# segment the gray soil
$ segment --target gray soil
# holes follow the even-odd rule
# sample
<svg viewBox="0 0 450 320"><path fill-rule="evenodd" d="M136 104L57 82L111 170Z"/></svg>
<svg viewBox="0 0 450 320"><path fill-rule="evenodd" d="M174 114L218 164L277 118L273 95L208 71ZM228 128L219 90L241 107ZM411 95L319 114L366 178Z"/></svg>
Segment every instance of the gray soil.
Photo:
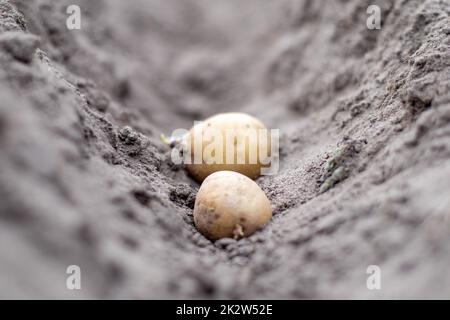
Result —
<svg viewBox="0 0 450 320"><path fill-rule="evenodd" d="M0 298L450 298L450 0L354 0L348 1L268 0L95 0L0 0ZM159 140L160 133L170 134L174 128L190 128L194 121L223 111L242 111L259 117L268 127L281 129L281 167L278 175L256 180L272 201L274 219L262 230L243 240L225 239L212 243L197 232L193 224L192 211L198 186L181 167L172 165L167 148ZM81 31L66 29L66 6L79 3L83 11ZM366 8L377 3L382 9L382 30L368 30ZM81 269L82 290L66 289L67 266L78 265ZM366 285L368 265L381 267L381 290L369 290Z"/></svg>

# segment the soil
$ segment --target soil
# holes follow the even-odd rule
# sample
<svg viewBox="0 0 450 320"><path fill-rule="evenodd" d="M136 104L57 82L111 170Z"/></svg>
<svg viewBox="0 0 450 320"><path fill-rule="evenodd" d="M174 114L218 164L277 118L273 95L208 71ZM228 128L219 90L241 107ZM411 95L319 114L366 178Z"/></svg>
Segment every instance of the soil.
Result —
<svg viewBox="0 0 450 320"><path fill-rule="evenodd" d="M166 298L243 298L448 298L450 294L450 45L450 0L354 0L348 1L266 0L135 0L131 1L109 0L0 0L0 298L132 298L143 299ZM191 216L198 186L182 167L171 164L169 151L158 137L180 127L189 129L194 122L223 111L242 111L260 118L268 127L281 129L280 173L256 180L272 202L274 217L265 228L245 239L209 241L196 230ZM67 5L78 4L82 10L82 30L67 30ZM366 25L368 5L379 4L382 14L381 30L369 30ZM66 289L67 269L71 264L81 267L81 290ZM381 290L369 290L366 284L369 265L379 265L381 272Z"/></svg>

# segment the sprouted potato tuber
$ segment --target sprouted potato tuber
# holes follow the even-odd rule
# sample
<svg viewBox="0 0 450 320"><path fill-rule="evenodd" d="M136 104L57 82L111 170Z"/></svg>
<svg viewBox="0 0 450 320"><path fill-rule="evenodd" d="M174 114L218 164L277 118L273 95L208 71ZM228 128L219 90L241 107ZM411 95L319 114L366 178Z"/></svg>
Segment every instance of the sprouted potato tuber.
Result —
<svg viewBox="0 0 450 320"><path fill-rule="evenodd" d="M162 137L164 142L173 147L181 143L184 149L189 151L190 157L185 164L186 168L194 179L201 182L209 175L214 172L226 170L238 172L254 179L261 175L261 169L266 168L270 166L271 149L271 136L264 124L257 119L249 115L242 113L222 113L209 118L197 124L186 134L180 139Z"/></svg>
<svg viewBox="0 0 450 320"><path fill-rule="evenodd" d="M264 192L254 181L239 173L230 171L219 171L210 175L205 179L198 192L195 203L194 212L194 221L197 228L204 236L212 240L217 240L223 238L232 238L236 239L250 235L265 225L272 218L272 211L270 203Z"/></svg>

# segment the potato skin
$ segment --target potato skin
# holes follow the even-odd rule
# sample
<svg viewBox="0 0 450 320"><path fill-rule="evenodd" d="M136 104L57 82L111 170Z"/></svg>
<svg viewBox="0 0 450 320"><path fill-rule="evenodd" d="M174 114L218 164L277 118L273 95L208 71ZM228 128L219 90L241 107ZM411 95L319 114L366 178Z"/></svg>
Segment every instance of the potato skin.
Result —
<svg viewBox="0 0 450 320"><path fill-rule="evenodd" d="M198 192L195 203L194 212L194 222L196 227L203 235L211 240L217 240L223 238L239 238L243 236L248 236L265 225L272 218L272 210L270 202L261 188L251 179L239 173L228 171L219 171L210 175L205 179Z"/></svg>
<svg viewBox="0 0 450 320"><path fill-rule="evenodd" d="M257 163L248 164L249 154L253 149L259 151L260 146L247 143L245 143L245 155L241 155L246 158L246 163L241 164L235 163L225 163L225 153L229 146L224 141L224 161L219 164L214 163L209 165L206 161L211 158L204 152L207 145L211 142L202 140L202 156L203 164L187 164L186 168L192 177L200 183L209 175L214 172L227 170L241 173L252 179L255 179L260 176L263 165L258 157ZM243 130L252 129L254 130L267 129L264 124L255 118L245 113L221 113L205 120L200 124L191 129L185 142L194 151L194 143L197 143L195 138L194 129L201 130L202 134L209 128L218 129L225 138L226 130ZM268 149L268 156L270 156L270 134L268 133L269 140ZM235 151L236 156L239 151Z"/></svg>

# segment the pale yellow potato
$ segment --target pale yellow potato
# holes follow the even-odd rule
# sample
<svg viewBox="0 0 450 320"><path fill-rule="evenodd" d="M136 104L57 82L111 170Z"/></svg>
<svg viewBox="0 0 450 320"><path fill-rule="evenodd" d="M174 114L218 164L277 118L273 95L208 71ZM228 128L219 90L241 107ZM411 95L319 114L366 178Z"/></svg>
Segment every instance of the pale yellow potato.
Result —
<svg viewBox="0 0 450 320"><path fill-rule="evenodd" d="M250 140L251 133L261 129L267 130L267 143L263 146L267 148L261 151L269 159L271 155L271 144L270 133L262 122L251 116L243 113L222 113L214 116L193 127L185 138L184 143L191 147L192 153L191 159L193 162L196 152L201 151L202 164L187 164L186 167L189 172L197 181L201 182L209 175L214 172L226 170L238 172L247 176L252 179L255 179L261 175L261 168L270 166L270 163L263 164L259 154L263 142L259 140ZM210 152L216 157L211 156L207 151L208 146L212 141L208 141L207 136L208 131L216 130L222 134L223 151L222 157L214 152ZM227 140L226 136L227 130L238 137L232 141ZM234 161L227 161L226 152L231 152ZM238 156L245 160L244 164L238 162ZM217 159L221 160L220 163L212 163ZM201 145L201 149L194 147ZM256 161L251 162L251 159L256 159ZM195 134L196 131L202 134Z"/></svg>
<svg viewBox="0 0 450 320"><path fill-rule="evenodd" d="M270 202L263 191L254 181L239 173L230 171L219 171L210 175L205 179L198 192L195 203L194 212L194 222L196 227L204 236L212 240L217 240L223 238L238 238L250 235L268 223L272 216L272 210Z"/></svg>

